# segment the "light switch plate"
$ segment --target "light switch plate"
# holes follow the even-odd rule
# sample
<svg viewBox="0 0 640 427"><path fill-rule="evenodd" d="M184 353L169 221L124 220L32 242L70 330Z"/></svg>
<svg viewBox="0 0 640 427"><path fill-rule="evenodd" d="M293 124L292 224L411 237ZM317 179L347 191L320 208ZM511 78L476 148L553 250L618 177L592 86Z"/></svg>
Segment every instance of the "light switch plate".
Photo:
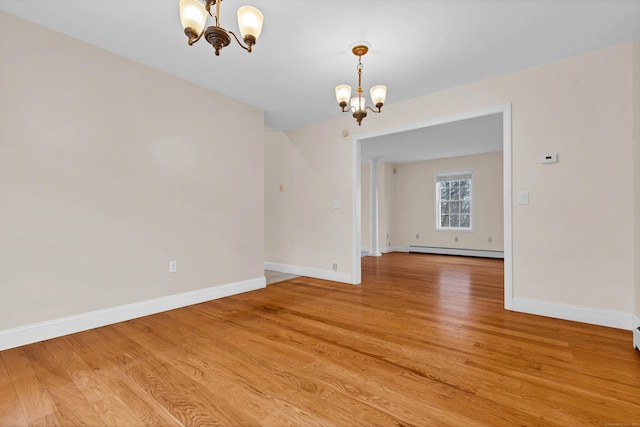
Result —
<svg viewBox="0 0 640 427"><path fill-rule="evenodd" d="M527 191L520 191L518 194L518 204L521 205L528 205L529 203L529 192Z"/></svg>

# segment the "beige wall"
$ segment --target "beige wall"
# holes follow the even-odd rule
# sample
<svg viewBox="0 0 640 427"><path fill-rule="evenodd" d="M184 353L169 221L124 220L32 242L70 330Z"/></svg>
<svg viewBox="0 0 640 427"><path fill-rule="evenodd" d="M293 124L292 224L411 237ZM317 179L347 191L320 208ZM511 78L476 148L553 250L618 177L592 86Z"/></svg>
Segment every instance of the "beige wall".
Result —
<svg viewBox="0 0 640 427"><path fill-rule="evenodd" d="M352 200L350 186L345 186L343 182L351 182L350 167L351 156L342 156L343 149L350 150L350 139L334 139L320 126L308 128L322 144L293 144L294 140L300 139L296 132L286 133L270 129L265 129L265 261L325 270L331 270L335 262L338 272L350 271L352 262L351 230ZM333 200L342 202L342 209L333 209ZM283 192L278 191L282 184ZM319 165L330 166L318 168Z"/></svg>
<svg viewBox="0 0 640 427"><path fill-rule="evenodd" d="M387 162L378 162L378 225L379 249L383 250L389 248L390 242L391 225L394 217L394 194L393 165ZM370 249L370 214L370 160L361 164L361 246L366 249Z"/></svg>
<svg viewBox="0 0 640 427"><path fill-rule="evenodd" d="M397 172L394 177L396 199L395 208L395 220L392 227L392 236L395 246L420 246L499 251L503 250L503 176L502 152L456 157L395 165ZM434 181L436 172L444 172L454 170L473 170L473 231L437 231L435 227L435 186ZM457 243L453 237L458 237ZM492 242L487 242L491 236Z"/></svg>
<svg viewBox="0 0 640 427"><path fill-rule="evenodd" d="M361 164L361 247L369 250L371 241L370 231L371 223L370 219L371 214L370 203L371 181L371 163L368 161ZM384 192L379 188L379 198ZM380 176L378 176L378 186L380 183ZM383 240L379 239L379 246Z"/></svg>
<svg viewBox="0 0 640 427"><path fill-rule="evenodd" d="M513 291L515 297L631 313L634 309L634 226L633 203L632 98L632 71L633 43L620 45L402 102L394 103L392 87L383 114L367 117L360 128L349 115L282 134L282 143L298 156L275 161L268 166L299 172L299 180L313 182L313 188L281 207L282 211L291 212L303 206L310 220L287 223L286 232L270 231L276 240L266 239L267 253L285 264L326 267L334 257L356 263L352 249L353 235L349 208L336 215L328 200L339 195L350 208L353 153L351 139L340 136L344 128L357 136L511 103L512 107L512 142L513 194L523 189L530 192L530 205L513 205ZM298 243L287 254L278 240L288 233L313 236ZM539 164L539 155L558 152L559 163L551 165ZM281 148L267 145L267 152Z"/></svg>
<svg viewBox="0 0 640 427"><path fill-rule="evenodd" d="M634 196L635 218L634 222L635 248L635 311L636 321L640 320L640 41L636 41L633 46L634 51L633 60L633 138L634 164ZM640 323L634 326L639 327Z"/></svg>
<svg viewBox="0 0 640 427"><path fill-rule="evenodd" d="M0 12L0 221L0 330L263 276L263 112L126 59ZM178 260L178 273L168 274L168 261Z"/></svg>

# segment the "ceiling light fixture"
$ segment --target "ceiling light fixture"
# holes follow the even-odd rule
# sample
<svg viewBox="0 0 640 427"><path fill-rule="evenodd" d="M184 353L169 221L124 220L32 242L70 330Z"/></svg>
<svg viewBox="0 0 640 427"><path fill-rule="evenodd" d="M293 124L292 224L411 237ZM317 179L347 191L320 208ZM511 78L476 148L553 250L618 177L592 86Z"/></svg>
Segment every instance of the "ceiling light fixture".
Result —
<svg viewBox="0 0 640 427"><path fill-rule="evenodd" d="M361 58L368 52L370 45L365 42L358 42L353 46L352 51L354 55L358 56L358 88L357 90L358 96L350 99L351 95L351 86L345 84L339 85L335 88L336 97L339 105L342 109L342 112L350 112L360 125L363 118L367 116L367 109L375 113L380 113L386 97L386 93L387 89L385 85L379 85L373 86L370 90L372 101L377 110L370 107L366 106L366 98L362 95L361 80L363 64L362 66ZM347 108L349 100L351 106Z"/></svg>
<svg viewBox="0 0 640 427"><path fill-rule="evenodd" d="M233 32L226 30L220 26L220 5L223 0L204 0L204 4L199 0L180 0L179 4L181 21L184 31L188 38L188 44L192 45L200 39L203 33L206 40L214 47L216 56L219 56L221 49L229 44L231 40L229 34L231 34L242 48L250 52L261 32L263 21L263 14L257 9L250 6L244 6L238 9L237 14L238 20L238 24L245 46ZM207 18L207 14L215 18L215 25L204 28ZM215 4L215 14L211 14L211 6Z"/></svg>

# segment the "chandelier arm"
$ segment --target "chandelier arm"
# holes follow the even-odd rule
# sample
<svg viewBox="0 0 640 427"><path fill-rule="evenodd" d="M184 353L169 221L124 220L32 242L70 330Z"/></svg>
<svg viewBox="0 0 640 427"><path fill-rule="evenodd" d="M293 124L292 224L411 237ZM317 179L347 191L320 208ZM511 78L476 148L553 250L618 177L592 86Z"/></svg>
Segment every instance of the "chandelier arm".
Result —
<svg viewBox="0 0 640 427"><path fill-rule="evenodd" d="M381 113L381 107L377 107L379 108L376 110L370 107L371 106L366 106L366 110L369 110L374 113Z"/></svg>
<svg viewBox="0 0 640 427"><path fill-rule="evenodd" d="M227 30L228 33L232 34L235 39L240 46L241 47L247 51L250 52L252 52L251 46L245 46L232 31L229 31Z"/></svg>

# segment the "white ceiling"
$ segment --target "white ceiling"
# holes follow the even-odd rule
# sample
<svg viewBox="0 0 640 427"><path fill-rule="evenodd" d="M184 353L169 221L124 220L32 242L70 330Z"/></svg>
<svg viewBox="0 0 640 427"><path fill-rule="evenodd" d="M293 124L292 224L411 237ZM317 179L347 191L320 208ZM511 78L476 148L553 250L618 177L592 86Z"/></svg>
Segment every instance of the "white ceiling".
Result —
<svg viewBox="0 0 640 427"><path fill-rule="evenodd" d="M395 164L484 153L503 151L502 113L498 113L464 120L361 140L361 159L365 161L374 158Z"/></svg>
<svg viewBox="0 0 640 427"><path fill-rule="evenodd" d="M0 9L183 78L265 110L266 126L285 130L340 116L333 89L340 82L356 86L356 58L348 48L354 41L367 40L373 47L364 58L363 85L365 89L375 84L387 84L388 104L588 51L640 38L640 0L326 0L319 2L299 0L245 0L261 10L265 17L263 32L251 55L233 44L223 49L219 58L204 39L189 47L180 25L177 0L0 0ZM223 27L236 32L235 12L245 1L226 0L222 3L221 22Z"/></svg>

